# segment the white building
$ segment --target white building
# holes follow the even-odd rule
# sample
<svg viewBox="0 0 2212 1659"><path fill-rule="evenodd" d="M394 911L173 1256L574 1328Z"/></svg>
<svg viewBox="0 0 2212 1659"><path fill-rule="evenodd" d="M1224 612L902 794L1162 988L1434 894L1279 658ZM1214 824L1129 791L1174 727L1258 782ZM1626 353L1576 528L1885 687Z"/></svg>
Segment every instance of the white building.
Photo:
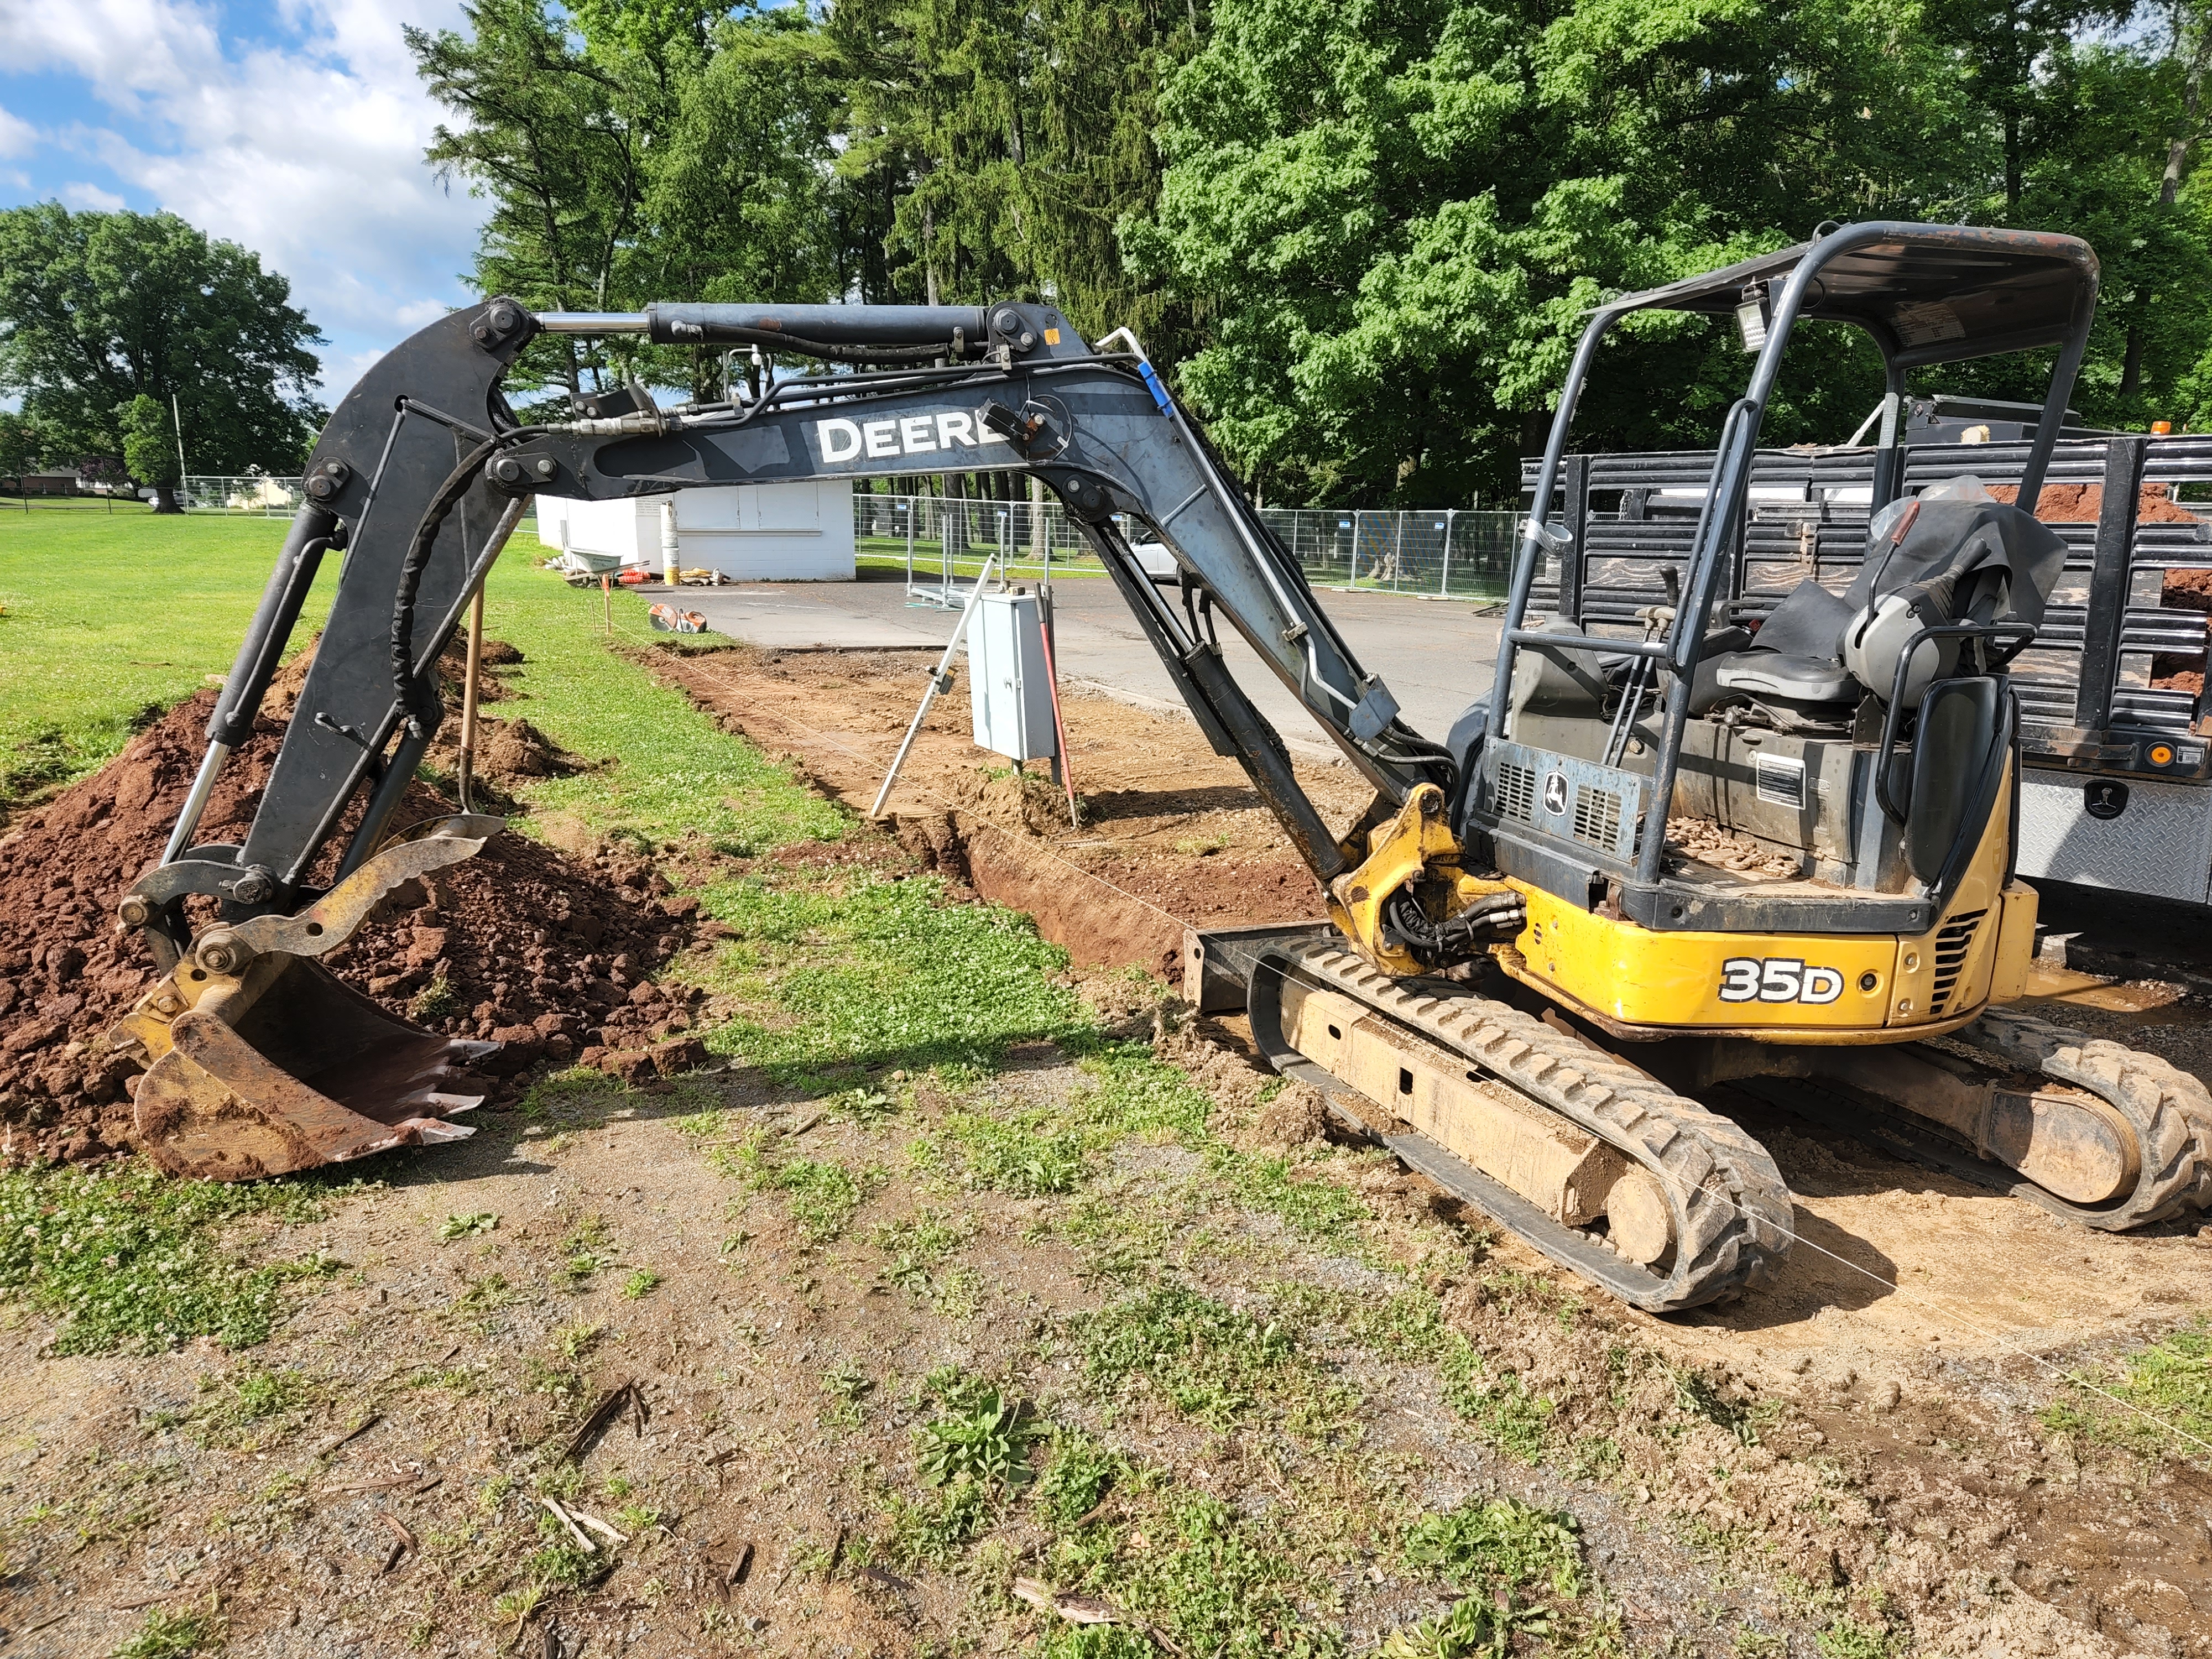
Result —
<svg viewBox="0 0 2212 1659"><path fill-rule="evenodd" d="M727 578L748 580L853 580L856 574L852 488L849 482L809 481L683 489L671 495L594 502L540 495L537 499L539 539L549 548L619 556L623 562L658 571L661 566L661 505L672 502L676 511L679 565L718 569Z"/></svg>

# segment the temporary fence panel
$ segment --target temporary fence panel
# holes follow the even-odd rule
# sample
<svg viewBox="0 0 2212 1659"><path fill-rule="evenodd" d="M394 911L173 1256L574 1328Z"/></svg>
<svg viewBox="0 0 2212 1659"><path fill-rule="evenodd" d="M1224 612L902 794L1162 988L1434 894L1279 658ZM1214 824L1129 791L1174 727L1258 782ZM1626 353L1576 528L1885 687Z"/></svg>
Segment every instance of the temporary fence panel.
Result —
<svg viewBox="0 0 2212 1659"><path fill-rule="evenodd" d="M1488 600L1504 597L1515 547L1513 512L1474 509L1264 509L1259 514L1316 585ZM855 493L855 537L860 563L904 568L917 603L958 603L952 585L974 576L991 549L1005 548L1012 579L1036 579L1043 574L1048 552L1051 567L1075 574L1099 574L1097 560L1061 503Z"/></svg>
<svg viewBox="0 0 2212 1659"><path fill-rule="evenodd" d="M1264 509L1260 515L1298 561L1310 580L1322 586L1489 600L1503 599L1510 577L1516 514L1480 509Z"/></svg>
<svg viewBox="0 0 2212 1659"><path fill-rule="evenodd" d="M258 476L188 475L181 480L178 490L180 505L188 512L287 519L295 516L304 499L301 478Z"/></svg>

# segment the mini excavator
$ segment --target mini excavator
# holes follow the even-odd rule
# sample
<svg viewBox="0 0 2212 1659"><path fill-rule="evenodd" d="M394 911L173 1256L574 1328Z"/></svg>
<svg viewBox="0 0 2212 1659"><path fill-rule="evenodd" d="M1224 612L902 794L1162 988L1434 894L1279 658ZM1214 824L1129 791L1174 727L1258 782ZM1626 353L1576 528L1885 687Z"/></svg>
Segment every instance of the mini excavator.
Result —
<svg viewBox="0 0 2212 1659"><path fill-rule="evenodd" d="M1761 1283L1793 1241L1791 1194L1759 1141L1692 1095L1732 1083L1929 1156L2089 1228L2130 1230L2204 1207L2212 1193L2212 1098L2166 1063L2005 1008L2025 991L2038 901L2013 875L2018 762L2008 664L2033 638L2065 549L2033 514L2095 308L2097 261L2079 240L1997 228L1863 222L1787 250L1599 307L1573 356L1518 546L1493 685L1439 743L1410 728L1126 330L1090 344L1053 307L653 305L640 313L545 313L501 297L428 325L375 365L342 403L314 449L300 510L210 726L207 755L166 851L119 904L164 974L112 1036L148 1064L135 1100L137 1144L173 1172L246 1179L459 1135L482 1045L416 1029L349 990L320 965L396 885L474 854L501 823L466 814L395 832L394 810L444 714L435 665L528 497L627 498L705 486L948 471L1029 474L1064 501L1217 752L1237 760L1316 878L1330 924L1258 953L1247 990L1254 1036L1278 1069L1316 1081L1401 1156L1559 1262L1642 1310L1689 1308ZM1593 627L1540 605L1580 532L1553 512L1577 398L1614 324L1652 308L1736 318L1755 353L1748 386L1690 479L1695 526L1661 603ZM1856 325L1881 351L1890 416L1871 451L1864 552L1844 590L1809 580L1763 608L1740 599L1750 470L1785 347L1812 320ZM2015 501L1961 485L1907 495L1895 416L1911 369L2022 351L2056 359ZM749 348L811 365L720 401L662 408L636 384L552 422L518 421L500 387L522 349L544 334L644 336L659 345ZM197 820L227 755L247 734L321 559L344 551L336 600L243 844L196 843ZM1341 835L1327 825L1220 649L1224 617L1376 789L1369 811ZM1693 857L1681 826L1701 825L1763 850L1755 870ZM1175 554L1176 587L1149 580L1121 526L1133 520Z"/></svg>

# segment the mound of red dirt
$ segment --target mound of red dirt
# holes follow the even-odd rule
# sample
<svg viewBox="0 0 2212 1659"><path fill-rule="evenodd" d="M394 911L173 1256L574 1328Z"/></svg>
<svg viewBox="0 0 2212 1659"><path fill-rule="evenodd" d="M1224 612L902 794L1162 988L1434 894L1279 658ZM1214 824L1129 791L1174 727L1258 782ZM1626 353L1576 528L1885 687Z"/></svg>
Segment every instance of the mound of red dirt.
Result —
<svg viewBox="0 0 2212 1659"><path fill-rule="evenodd" d="M2046 523L2094 523L2101 516L2104 487L2098 483L2051 483L2045 484L2038 497L2034 517ZM2193 522L2196 516L2171 499L2169 485L2152 482L2141 485L2137 511L2138 522ZM2018 492L2014 485L1990 485L1989 493L1999 501L2012 501Z"/></svg>
<svg viewBox="0 0 2212 1659"><path fill-rule="evenodd" d="M612 845L580 860L513 832L495 837L478 856L404 889L325 965L395 1012L444 1033L499 1038L509 1046L483 1066L511 1078L536 1061L599 1048L611 1066L642 1079L652 1068L633 1052L688 1029L685 996L650 983L646 976L690 939L692 901L676 899L637 850ZM83 1158L127 1144L134 1067L104 1051L103 1033L159 977L141 936L117 925L114 908L131 882L156 862L198 764L216 693L204 690L147 727L110 766L18 819L0 841L0 1153ZM199 826L202 842L239 842L249 824L305 671L302 659L273 686L251 739L233 755ZM400 823L448 815L456 805L419 781L402 803ZM325 858L333 864L343 830Z"/></svg>

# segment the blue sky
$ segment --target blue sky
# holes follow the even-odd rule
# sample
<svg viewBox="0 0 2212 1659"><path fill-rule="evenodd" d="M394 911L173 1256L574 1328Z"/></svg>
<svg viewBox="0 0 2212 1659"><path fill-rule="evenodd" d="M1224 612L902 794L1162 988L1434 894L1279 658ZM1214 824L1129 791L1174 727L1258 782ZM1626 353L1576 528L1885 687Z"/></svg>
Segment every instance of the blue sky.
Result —
<svg viewBox="0 0 2212 1659"><path fill-rule="evenodd" d="M398 340L468 297L462 283L484 209L461 187L440 185L420 157L440 112L422 93L400 36L403 23L435 28L459 25L458 0L0 0L0 206L57 198L72 208L167 210L255 252L292 282L294 298L331 342L323 351L325 401L334 404L365 367Z"/></svg>

